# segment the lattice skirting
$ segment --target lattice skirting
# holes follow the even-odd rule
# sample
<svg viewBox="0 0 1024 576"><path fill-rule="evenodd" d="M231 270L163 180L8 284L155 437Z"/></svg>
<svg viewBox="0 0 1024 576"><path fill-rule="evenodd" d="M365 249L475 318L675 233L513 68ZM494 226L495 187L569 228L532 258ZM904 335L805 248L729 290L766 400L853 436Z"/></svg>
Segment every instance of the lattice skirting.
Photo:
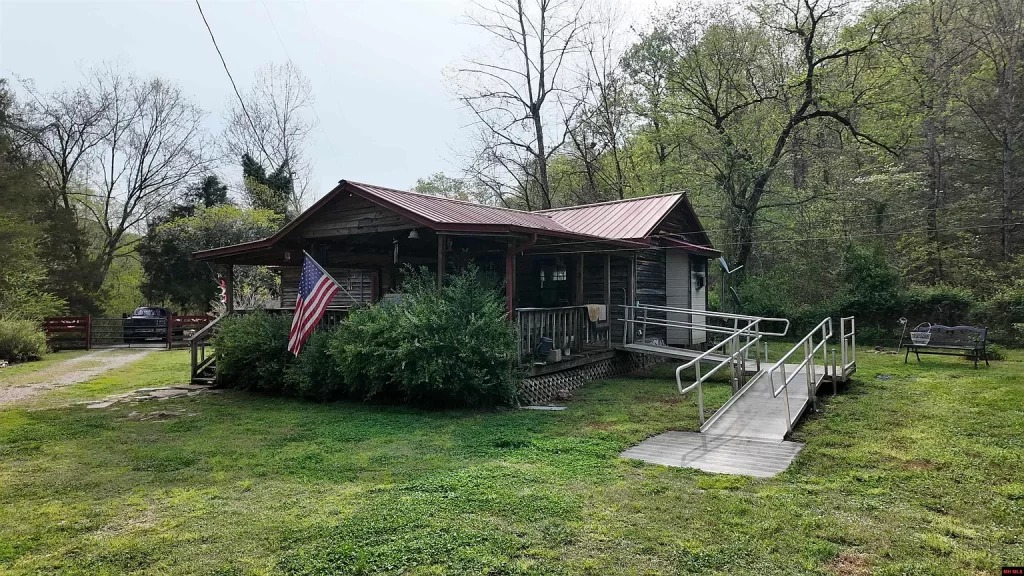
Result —
<svg viewBox="0 0 1024 576"><path fill-rule="evenodd" d="M618 351L614 357L562 371L524 379L520 388L520 402L525 405L550 402L561 390L569 391L582 387L586 382L624 375L660 362L659 357Z"/></svg>

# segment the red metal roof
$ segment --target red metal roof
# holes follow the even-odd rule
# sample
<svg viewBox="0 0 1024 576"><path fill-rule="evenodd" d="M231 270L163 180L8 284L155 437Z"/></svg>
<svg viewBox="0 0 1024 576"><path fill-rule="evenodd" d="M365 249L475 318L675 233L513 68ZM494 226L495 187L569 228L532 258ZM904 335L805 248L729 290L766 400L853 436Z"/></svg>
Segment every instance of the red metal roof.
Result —
<svg viewBox="0 0 1024 576"><path fill-rule="evenodd" d="M414 192L398 190L349 181L354 193L364 192L363 196L371 196L375 199L382 200L419 218L433 224L442 225L486 225L509 226L563 233L571 232L556 221L542 214L485 205L423 194Z"/></svg>
<svg viewBox="0 0 1024 576"><path fill-rule="evenodd" d="M603 203L555 209L540 212L569 230L576 233L615 239L642 239L647 237L684 197L683 193L665 194Z"/></svg>
<svg viewBox="0 0 1024 576"><path fill-rule="evenodd" d="M256 252L271 249L309 218L335 200L338 196L346 193L362 197L400 214L422 226L443 232L509 233L529 233L583 241L599 241L627 248L642 248L649 235L680 202L686 202L683 192L537 212L528 212L473 203L342 180L338 186L272 236L261 240L196 252L193 256L202 260Z"/></svg>

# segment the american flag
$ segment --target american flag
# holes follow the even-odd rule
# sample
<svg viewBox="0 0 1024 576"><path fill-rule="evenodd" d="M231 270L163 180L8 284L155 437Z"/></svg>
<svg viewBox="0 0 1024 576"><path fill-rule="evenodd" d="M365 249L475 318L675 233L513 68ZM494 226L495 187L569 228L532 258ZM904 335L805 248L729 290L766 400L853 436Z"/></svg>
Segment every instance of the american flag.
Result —
<svg viewBox="0 0 1024 576"><path fill-rule="evenodd" d="M289 336L288 350L297 356L303 345L315 329L330 302L341 287L309 255L305 254L293 321Z"/></svg>

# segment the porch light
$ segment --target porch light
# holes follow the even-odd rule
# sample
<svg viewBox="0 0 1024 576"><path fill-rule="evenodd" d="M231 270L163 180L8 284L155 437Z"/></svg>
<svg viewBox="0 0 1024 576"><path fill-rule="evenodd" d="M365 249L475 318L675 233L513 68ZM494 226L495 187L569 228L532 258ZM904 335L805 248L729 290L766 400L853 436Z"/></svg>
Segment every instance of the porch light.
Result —
<svg viewBox="0 0 1024 576"><path fill-rule="evenodd" d="M408 239L417 240L420 238L419 233L418 235L418 230L414 229L413 229L409 232L408 237Z"/></svg>

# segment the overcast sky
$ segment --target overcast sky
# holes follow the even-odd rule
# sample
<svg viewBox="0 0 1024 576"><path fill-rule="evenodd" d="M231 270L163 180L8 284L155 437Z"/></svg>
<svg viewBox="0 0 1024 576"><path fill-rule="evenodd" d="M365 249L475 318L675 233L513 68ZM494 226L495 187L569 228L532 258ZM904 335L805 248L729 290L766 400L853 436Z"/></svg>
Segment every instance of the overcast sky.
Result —
<svg viewBox="0 0 1024 576"><path fill-rule="evenodd" d="M405 189L436 171L459 172L455 150L465 149L468 120L444 82L443 70L475 51L484 41L479 32L464 23L468 2L462 0L200 1L235 79L245 92L256 69L270 62L283 63L290 58L311 80L316 98L315 111L320 123L311 136L309 155L313 165L312 202L342 178ZM193 1L127 2L0 0L0 76L33 78L42 91L80 80L83 68L110 61L140 76L157 75L180 84L208 113L211 132L219 134L225 112L236 100ZM661 0L630 1L628 17L641 21Z"/></svg>

